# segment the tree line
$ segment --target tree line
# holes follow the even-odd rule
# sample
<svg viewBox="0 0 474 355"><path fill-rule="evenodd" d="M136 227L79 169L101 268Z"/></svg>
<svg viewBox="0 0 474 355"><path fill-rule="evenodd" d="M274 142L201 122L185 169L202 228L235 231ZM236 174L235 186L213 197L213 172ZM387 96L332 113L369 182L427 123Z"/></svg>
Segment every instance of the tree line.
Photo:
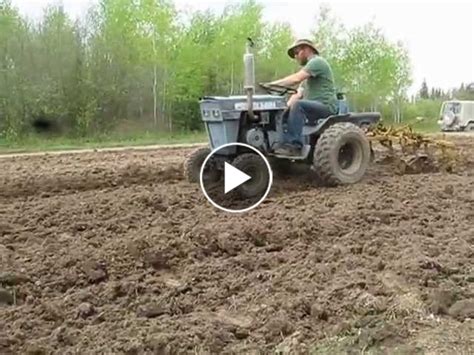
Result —
<svg viewBox="0 0 474 355"><path fill-rule="evenodd" d="M428 99L432 100L436 100L440 99L445 100L453 99L454 98L458 100L474 100L474 83L468 84L463 83L457 88L449 90L444 90L440 88L432 87L430 89L425 78L422 83L421 87L416 96L413 100L419 99L424 100Z"/></svg>
<svg viewBox="0 0 474 355"><path fill-rule="evenodd" d="M257 82L271 81L299 69L286 55L287 46L295 39L290 25L284 22L270 23L263 21L262 5L253 0L227 6L222 13L216 14L208 10L189 13L177 10L172 0L101 0L89 10L84 18L73 20L60 5L46 7L42 18L35 22L21 15L9 0L0 0L0 134L10 140L31 133L33 123L39 119L57 122L71 136L82 136L113 130L122 124L162 131L197 130L202 128L198 103L199 98L208 95L229 95L242 93L243 73L242 57L247 36L255 40ZM392 43L372 23L353 29L347 29L332 15L329 7L323 6L311 32L313 38L333 67L338 90L346 93L352 110L379 110L395 121L403 120L408 88L411 84L411 68L408 54L402 43Z"/></svg>

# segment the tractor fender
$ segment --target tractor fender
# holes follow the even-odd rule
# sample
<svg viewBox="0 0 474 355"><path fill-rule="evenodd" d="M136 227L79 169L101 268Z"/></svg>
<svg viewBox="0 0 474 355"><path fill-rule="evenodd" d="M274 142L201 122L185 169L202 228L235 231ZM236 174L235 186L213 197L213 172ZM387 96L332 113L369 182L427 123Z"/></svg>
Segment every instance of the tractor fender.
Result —
<svg viewBox="0 0 474 355"><path fill-rule="evenodd" d="M348 122L356 125L362 128L371 126L377 123L381 119L381 114L377 112L367 112L365 113L350 113L342 115L333 115L328 117L324 119L319 120L315 126L305 126L303 130L303 134L306 135L320 134L326 129L336 123Z"/></svg>

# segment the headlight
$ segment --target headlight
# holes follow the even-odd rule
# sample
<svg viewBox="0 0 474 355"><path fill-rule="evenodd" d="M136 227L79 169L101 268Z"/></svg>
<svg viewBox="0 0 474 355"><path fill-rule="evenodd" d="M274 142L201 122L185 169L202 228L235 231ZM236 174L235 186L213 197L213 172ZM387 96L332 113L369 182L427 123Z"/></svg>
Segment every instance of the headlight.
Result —
<svg viewBox="0 0 474 355"><path fill-rule="evenodd" d="M220 111L218 110L213 110L212 112L214 117L216 118L220 117Z"/></svg>

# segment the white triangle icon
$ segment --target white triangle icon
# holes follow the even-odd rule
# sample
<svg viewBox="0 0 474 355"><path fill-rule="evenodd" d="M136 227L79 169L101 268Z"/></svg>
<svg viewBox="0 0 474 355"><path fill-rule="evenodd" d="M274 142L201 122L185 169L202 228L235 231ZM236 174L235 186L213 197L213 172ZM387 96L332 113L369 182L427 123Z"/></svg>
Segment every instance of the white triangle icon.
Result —
<svg viewBox="0 0 474 355"><path fill-rule="evenodd" d="M225 162L224 171L224 193L226 194L247 181L251 179L251 177L240 170Z"/></svg>

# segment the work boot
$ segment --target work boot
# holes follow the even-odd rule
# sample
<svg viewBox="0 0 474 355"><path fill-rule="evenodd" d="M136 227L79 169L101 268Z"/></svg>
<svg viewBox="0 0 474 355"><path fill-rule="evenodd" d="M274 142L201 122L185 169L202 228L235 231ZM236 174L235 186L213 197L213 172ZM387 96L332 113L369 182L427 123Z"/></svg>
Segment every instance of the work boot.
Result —
<svg viewBox="0 0 474 355"><path fill-rule="evenodd" d="M302 148L298 146L289 144L283 144L274 150L274 154L278 155L289 156L300 156Z"/></svg>

